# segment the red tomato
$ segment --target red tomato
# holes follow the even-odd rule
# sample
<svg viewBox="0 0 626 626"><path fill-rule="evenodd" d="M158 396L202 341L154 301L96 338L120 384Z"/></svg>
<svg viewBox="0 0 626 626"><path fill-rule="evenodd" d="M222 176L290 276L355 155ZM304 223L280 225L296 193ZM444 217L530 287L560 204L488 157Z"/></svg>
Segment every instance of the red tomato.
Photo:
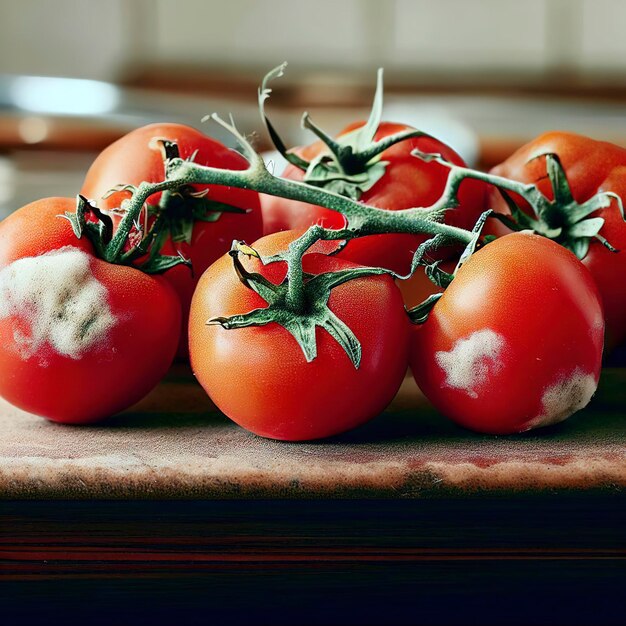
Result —
<svg viewBox="0 0 626 626"><path fill-rule="evenodd" d="M410 324L404 310L400 293L390 276L380 276L354 279L332 290L329 302L330 309L352 329L362 346L362 361L357 370L343 349L325 330L317 329L317 357L307 364L301 348L292 335L277 323L229 330L205 323L211 318L245 313L268 305L257 293L242 284L235 273L231 257L225 255L210 267L201 278L192 302L189 327L191 364L197 379L220 409L238 424L258 435L276 439L297 441L329 437L361 425L384 410L399 388L407 368ZM348 262L318 253L309 253L304 258L304 270L313 274L352 267ZM275 254L297 235L281 233L264 237L253 245L261 255ZM277 263L264 266L256 259L245 259L248 270L260 273L277 285L285 275L285 263Z"/></svg>
<svg viewBox="0 0 626 626"><path fill-rule="evenodd" d="M497 434L512 433L559 422L586 405L595 391L600 374L604 325L599 295L591 274L571 252L546 238L529 233L516 233L497 239L474 254L461 268L422 326L415 328L411 368L418 386L439 411L461 425L476 431Z"/></svg>
<svg viewBox="0 0 626 626"><path fill-rule="evenodd" d="M68 221L58 216L75 210L75 200L63 198L47 198L23 207L0 223L0 395L16 406L55 421L74 424L94 422L129 407L150 391L165 374L173 358L177 346L181 312L176 293L162 277L148 275L134 268L110 264L95 257L92 245L85 237L77 240Z"/></svg>
<svg viewBox="0 0 626 626"><path fill-rule="evenodd" d="M88 171L81 193L95 202L100 209L109 210L118 208L123 200L130 196L130 192L118 192L106 198L102 197L118 184L137 185L144 181L154 183L164 180L164 166L161 152L152 140L156 138L176 142L181 158L188 159L195 153L194 161L198 164L234 170L244 170L248 164L241 155L194 129L180 124L165 123L146 126L133 131L112 144L99 155ZM246 214L224 213L214 222L195 221L190 242L167 240L162 250L164 254L175 255L178 251L193 264L193 273L186 267L179 265L167 271L165 276L179 295L183 312L182 329L178 356L184 358L187 354L187 320L191 299L199 277L210 264L230 249L233 240L255 241L262 233L262 222L258 194L249 190L210 185L193 185L193 191L208 191L206 198L250 211ZM152 196L148 202L152 205L158 205L161 199L161 193ZM193 199L187 197L188 209ZM184 205L180 212L184 214Z"/></svg>
<svg viewBox="0 0 626 626"><path fill-rule="evenodd" d="M614 192L626 202L626 150L615 145L567 132L551 132L542 135L521 148L505 161L494 169L493 173L518 181L536 184L541 192L549 198L553 198L552 188L546 174L545 159L532 159L538 155L552 153L558 156L565 170L572 193L577 202L582 203L599 192L606 191ZM608 208L594 212L589 217L602 217L606 222L599 233L620 252L612 253L598 241L593 240L583 262L590 270L601 293L605 312L607 346L612 347L626 340L626 283L622 278L626 273L626 224L615 201ZM509 210L498 192L493 190L491 207L500 212L509 214ZM510 231L498 223L490 226L492 232L500 234ZM520 197L514 196L520 207L530 214L530 209Z"/></svg>
<svg viewBox="0 0 626 626"><path fill-rule="evenodd" d="M388 162L385 173L370 189L361 195L360 200L365 204L394 211L409 208L432 205L442 194L450 171L437 162L425 162L411 155L412 150L418 149L427 153L438 153L448 160L458 165L465 165L459 155L443 143L427 137L404 140L384 151L381 156L382 161ZM340 256L358 264L388 268L401 273L408 271L413 253L417 247L427 237L401 234L384 234L367 236L350 242ZM261 196L265 234L282 230L307 227L313 224L320 224L329 228L342 228L346 222L341 214L321 207L286 199ZM484 184L475 180L468 180L462 183L459 196L459 207L448 211L445 222L456 226L471 229L484 209ZM376 133L375 141L411 128L405 125L382 122ZM325 145L320 141L295 151L308 162L325 150ZM285 179L303 180L303 171L290 163L282 174ZM339 136L344 135L365 124L360 122L347 127Z"/></svg>

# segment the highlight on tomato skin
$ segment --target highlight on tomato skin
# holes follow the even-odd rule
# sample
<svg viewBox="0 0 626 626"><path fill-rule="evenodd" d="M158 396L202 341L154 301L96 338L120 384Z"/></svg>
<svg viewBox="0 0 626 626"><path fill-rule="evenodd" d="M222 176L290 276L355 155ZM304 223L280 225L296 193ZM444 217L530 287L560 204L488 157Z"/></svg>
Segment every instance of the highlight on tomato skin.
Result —
<svg viewBox="0 0 626 626"><path fill-rule="evenodd" d="M178 354L179 359L188 359L187 338L187 322L191 300L198 280L206 268L229 249L234 239L253 241L262 235L262 218L258 193L250 190L212 185L196 184L169 197L168 204L178 203L171 224L170 232L162 244L162 253L170 255L180 254L192 262L193 271L183 266L172 267L164 275L179 296L183 313ZM143 182L157 183L165 179L163 156L159 146L160 139L175 142L181 158L194 160L197 164L241 171L249 164L240 154L191 127L174 123L159 123L142 127L132 131L103 150L91 165L83 183L81 194L94 201L98 208L108 211L118 209L124 200L130 197L130 190L110 191L125 185L136 186ZM156 193L148 200L149 207L163 205L162 194ZM220 212L220 203L242 210L246 213ZM119 221L119 216L113 213L113 221ZM210 203L217 203L213 209ZM207 216L216 218L207 220Z"/></svg>
<svg viewBox="0 0 626 626"><path fill-rule="evenodd" d="M20 208L0 223L0 396L19 408L54 421L70 424L94 423L129 407L147 394L164 377L176 352L181 314L179 301L171 286L160 276L148 275L135 268L108 263L96 257L94 248L86 237L77 240L69 221L59 216L74 211L77 201L67 198L46 198Z"/></svg>
<svg viewBox="0 0 626 626"><path fill-rule="evenodd" d="M601 367L604 332L603 312L598 290L588 269L568 250L546 238L530 233L514 233L493 241L470 257L432 310L426 323L414 329L411 357L411 369L418 385L433 405L444 415L468 429L491 434L509 434L558 423L585 406L597 388Z"/></svg>
<svg viewBox="0 0 626 626"><path fill-rule="evenodd" d="M388 406L402 383L408 363L410 324L404 310L401 294L390 276L373 276L351 280L331 290L329 305L334 314L352 330L362 346L362 360L357 370L344 350L326 330L316 329L317 357L308 364L300 346L291 334L277 323L227 330L218 325L206 325L210 318L242 314L268 305L257 293L242 284L234 271L232 258L225 254L202 275L192 302L189 327L190 359L195 376L219 409L241 426L260 436L289 441L321 439L342 433L358 426L378 415ZM311 275L355 266L345 261L319 253L304 255L304 270ZM267 235L252 245L262 255L278 254L289 239L294 240L298 232ZM263 266L256 258L243 261L250 272L260 272L273 283L278 284L285 275L285 264L281 262Z"/></svg>

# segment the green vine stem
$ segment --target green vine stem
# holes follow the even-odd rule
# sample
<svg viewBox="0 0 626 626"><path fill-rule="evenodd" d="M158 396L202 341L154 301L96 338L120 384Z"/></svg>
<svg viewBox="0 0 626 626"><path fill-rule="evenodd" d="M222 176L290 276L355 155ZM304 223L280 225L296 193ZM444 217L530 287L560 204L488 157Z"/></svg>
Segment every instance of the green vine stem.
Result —
<svg viewBox="0 0 626 626"><path fill-rule="evenodd" d="M85 235L92 243L98 257L112 264L134 265L136 260L147 254L150 258L139 266L141 270L147 273L160 273L180 264L191 266L190 262L180 254L175 256L161 254L160 247L167 211L162 211L148 228L139 223L140 213L145 207L144 203L132 203L128 206L124 204L121 212L123 216L115 229L111 216L98 208L82 195L78 195L75 212L68 212L61 216L69 221L76 237L80 239ZM176 182L165 181L154 186L153 194L163 189L178 189ZM137 232L137 242L128 246L132 232ZM129 186L122 188L134 194L138 193L136 187Z"/></svg>
<svg viewBox="0 0 626 626"><path fill-rule="evenodd" d="M438 154L430 154L414 151L413 155L425 161L435 161L459 175L449 177L447 188L439 201L432 206L442 208L449 196L455 197L461 182L466 178L479 180L497 188L505 200L511 212L511 218L497 213L492 214L514 230L530 229L539 234L556 241L573 252L580 260L586 256L591 241L595 239L610 250L616 253L615 249L600 233L605 221L600 217L589 217L592 213L608 207L612 202L616 203L623 219L626 219L622 198L613 192L601 191L580 204L573 196L566 174L557 155L550 153L539 155L534 158L545 158L547 175L552 188L552 201L542 193L534 183L527 184L490 174L455 165L445 160ZM521 210L512 198L511 193L518 195L528 204L534 214L534 218Z"/></svg>
<svg viewBox="0 0 626 626"><path fill-rule="evenodd" d="M169 159L166 168L166 180L155 184L143 182L135 190L125 206L126 210L135 215L153 193L192 184L211 184L250 189L262 193L319 205L341 213L346 219L346 227L340 231L314 226L290 245L288 250L281 258L275 257L270 262L282 260L287 262L290 287L288 304L296 309L302 305L302 273L301 258L305 251L318 240L347 240L372 234L398 233L436 235L441 235L446 239L467 245L474 239L474 233L443 223L444 212L457 204L456 193L461 181L468 176L462 169L451 171L446 192L433 207L417 207L393 212L369 206L333 192L306 183L279 178L268 171L262 158L234 125L214 114L208 117L229 131L238 141L250 166L244 170L227 170L205 166L178 158Z"/></svg>
<svg viewBox="0 0 626 626"><path fill-rule="evenodd" d="M397 278L408 278L419 265L426 265L428 277L446 284L453 278L425 261L426 253L440 245L455 242L466 245L456 270L479 245L482 226L492 211L486 210L472 232L443 223L445 212L458 206L458 191L464 179L475 179L498 188L505 198L520 228L529 227L570 247L580 256L585 254L591 239L595 238L610 247L599 233L604 220L587 216L617 200L623 216L622 201L614 194L603 191L580 205L573 198L564 171L555 155L545 155L548 175L553 191L553 200L549 200L535 185L522 183L449 163L439 155L414 151L414 157L429 161L436 161L450 169L442 196L430 206L391 211L369 206L322 186L280 178L270 173L261 157L231 119L230 123L213 114L203 119L215 121L234 136L249 164L246 169L237 171L205 166L180 158L174 146L170 146L165 165L166 180L156 183L143 182L132 190L132 195L124 204L125 216L110 243L112 251L119 254L130 227L151 195L191 185L217 185L241 188L321 206L341 213L346 219L345 228L335 230L314 225L290 244L287 250L270 257L262 258L250 247L238 241L234 245L232 254L239 277L245 285L259 292L268 304L267 308L228 318L209 320L226 328L268 324L272 320L284 326L298 341L307 359L315 358L315 329L317 325L329 331L341 345L357 367L360 361L360 347L351 330L335 318L327 305L330 290L335 286L358 276L387 274ZM430 237L415 253L410 273L404 277L382 268L360 268L358 272L347 271L335 277L324 275L312 277L305 274L302 265L303 254L319 240L347 241L363 236L390 233L425 235ZM263 264L284 261L288 267L285 279L279 286L271 286L257 274L245 275L237 256L241 254L259 257ZM437 295L408 313L415 323L422 323L437 300ZM536 219L527 216L512 202L511 192L523 198L535 213ZM262 104L269 94L266 78L258 96ZM261 109L272 139L283 144ZM378 147L370 141L360 147L367 151L373 146L374 159L379 154ZM375 100L373 119L378 125L380 104ZM311 165L295 157L303 168ZM513 225L507 216L497 216ZM296 156L284 150L286 156Z"/></svg>

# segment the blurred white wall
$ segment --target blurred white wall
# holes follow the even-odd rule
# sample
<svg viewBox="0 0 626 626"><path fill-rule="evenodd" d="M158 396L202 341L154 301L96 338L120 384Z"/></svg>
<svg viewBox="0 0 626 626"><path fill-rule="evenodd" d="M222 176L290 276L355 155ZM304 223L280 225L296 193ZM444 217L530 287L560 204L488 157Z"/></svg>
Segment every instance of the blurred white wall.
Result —
<svg viewBox="0 0 626 626"><path fill-rule="evenodd" d="M142 2L117 0L20 0L16 2L9 0L0 0L0 73L47 75L108 79L115 78L123 67L143 53L143 42L130 35Z"/></svg>
<svg viewBox="0 0 626 626"><path fill-rule="evenodd" d="M128 68L163 62L200 64L210 67L266 68L286 58L301 69L347 68L361 71L381 64L399 76L423 74L441 79L475 72L533 76L560 69L592 77L597 74L614 76L617 81L626 82L626 0L369 0L68 0L0 0L0 73L20 73L114 79L124 74Z"/></svg>

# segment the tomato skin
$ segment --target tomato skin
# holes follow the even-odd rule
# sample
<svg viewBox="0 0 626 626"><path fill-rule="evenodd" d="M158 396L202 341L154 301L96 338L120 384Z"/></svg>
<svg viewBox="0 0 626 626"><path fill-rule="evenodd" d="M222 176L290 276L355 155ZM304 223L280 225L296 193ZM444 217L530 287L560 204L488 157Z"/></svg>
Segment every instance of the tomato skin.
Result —
<svg viewBox="0 0 626 626"><path fill-rule="evenodd" d="M177 142L181 158L188 158L197 151L194 160L197 164L234 170L244 170L248 164L241 155L191 127L172 123L150 125L134 130L109 146L97 157L87 173L81 192L85 196L94 201L100 209L109 210L119 207L123 199L130 197L129 192L118 192L104 198L108 191L119 184L137 185L144 181L154 183L164 180L164 166L160 151L151 146L151 139L159 138ZM230 249L233 240L255 241L262 233L262 219L258 194L254 191L213 185L193 185L197 191L208 190L208 198L250 211L246 214L224 213L214 222L195 221L191 243L166 241L162 253L174 255L179 251L193 263L193 273L189 268L179 265L167 271L165 276L180 297L183 313L178 357L183 358L187 357L187 320L192 296L199 277L210 264ZM157 205L161 196L160 192L149 199L150 204Z"/></svg>
<svg viewBox="0 0 626 626"><path fill-rule="evenodd" d="M0 222L0 268L5 266L23 257L40 255L49 251L71 245L93 255L94 251L92 244L86 237L79 239L75 237L69 220L58 217L68 212L74 212L76 207L76 201L70 198L52 197L33 202L10 214Z"/></svg>
<svg viewBox="0 0 626 626"><path fill-rule="evenodd" d="M473 255L460 269L456 277L432 310L426 323L415 328L411 358L411 368L417 384L438 410L462 426L479 432L502 434L519 432L566 418L558 413L574 406L579 394L594 392L600 374L604 325L599 293L590 273L570 251L543 237L525 232L512 234L498 239Z"/></svg>
<svg viewBox="0 0 626 626"><path fill-rule="evenodd" d="M55 216L75 209L74 199L53 198L38 201L19 209L0 224L0 270L17 261L66 250L82 250L88 257L89 277L105 287L106 303L114 321L102 339L76 357L58 352L48 340L34 352L24 355L14 337L17 329L29 331L31 323L20 314L0 318L0 395L16 406L54 421L71 424L93 423L131 406L155 386L167 371L174 356L177 344L181 313L177 295L162 276L150 276L134 268L109 264L93 256L92 246L86 238L76 239L69 222Z"/></svg>
<svg viewBox="0 0 626 626"><path fill-rule="evenodd" d="M626 201L626 149L607 142L597 141L577 134L564 132L549 132L538 137L521 148L505 161L492 170L495 174L526 183L536 184L541 192L549 198L553 198L551 186L546 176L545 159L530 160L539 154L554 153L558 156L565 171L574 197L580 204L600 191L612 191ZM619 252L614 254L597 241L592 241L583 262L590 270L600 291L605 311L606 329L606 344L609 349L626 341L626 283L621 279L626 273L626 225L615 201L607 208L593 213L589 217L603 217L606 221L600 232ZM510 214L509 209L496 189L491 192L491 207L502 213ZM491 220L487 232L500 235L511 231L495 220ZM513 194L520 207L530 213L530 209L522 199Z"/></svg>
<svg viewBox="0 0 626 626"><path fill-rule="evenodd" d="M401 296L391 277L383 276L355 279L333 289L329 302L331 310L351 328L362 345L362 363L357 371L341 347L325 330L317 329L318 357L308 364L298 343L284 328L273 322L265 326L226 330L219 326L207 326L206 321L210 318L244 313L267 305L260 296L240 283L232 267L232 259L225 255L211 266L201 278L192 302L190 321L190 354L192 367L198 380L219 408L241 426L263 437L292 441L326 438L359 426L383 411L396 393L403 379L408 363L410 324L403 308ZM350 267L350 263L320 254L311 253L304 257L304 270L312 273ZM245 259L245 265L251 271L260 272L274 282L279 282L285 274L285 263L264 266L254 259ZM285 233L263 237L253 245L262 254L273 254L283 249Z"/></svg>
<svg viewBox="0 0 626 626"><path fill-rule="evenodd" d="M403 141L384 151L381 156L382 161L389 162L385 174L371 189L363 193L359 200L365 204L394 211L416 207L428 207L440 198L445 187L449 169L436 162L425 162L410 154L415 148L427 153L438 153L448 160L458 165L465 165L460 156L448 146L437 140L425 137ZM369 235L352 241L339 255L343 258L362 265L385 267L401 273L408 272L413 252L427 237L402 234ZM325 208L291 200L261 196L265 234L317 224L330 228L342 228L346 220L338 213ZM446 223L465 228L471 229L484 209L485 186L480 181L468 180L461 184L459 196L460 203L458 208L449 210L445 219ZM382 122L375 136L375 141L411 128L407 125ZM304 159L311 160L326 148L321 141L294 151ZM281 177L301 181L305 174L298 168L289 164ZM344 135L364 124L359 122L346 127L339 136ZM451 249L441 249L442 258L452 255Z"/></svg>

